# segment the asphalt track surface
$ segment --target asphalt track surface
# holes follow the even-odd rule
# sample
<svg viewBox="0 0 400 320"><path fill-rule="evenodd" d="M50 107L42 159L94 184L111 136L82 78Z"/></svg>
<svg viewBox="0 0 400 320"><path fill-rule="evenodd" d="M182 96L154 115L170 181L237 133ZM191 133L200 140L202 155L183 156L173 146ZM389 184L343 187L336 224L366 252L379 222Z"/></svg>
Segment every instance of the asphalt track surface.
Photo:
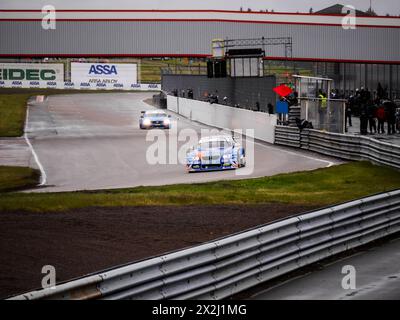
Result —
<svg viewBox="0 0 400 320"><path fill-rule="evenodd" d="M143 101L152 97L152 93L95 93L89 94L58 95L49 97L44 103L30 105L26 128L26 136L37 156L38 167L42 168L46 177L45 186L33 191L40 192L55 192L172 184L181 183L194 183L230 179L240 179L274 175L282 173L316 169L339 163L337 160L306 152L292 150L258 142L243 142L247 152L247 168L221 172L207 172L188 174L185 170L184 165L176 159L178 151L186 150L192 139L199 137L202 130L212 129L204 125L192 122L178 115L171 113L171 118L175 126L170 130L140 130L138 122L142 110L155 109ZM166 163L153 165L154 157L147 156L153 154ZM187 139L183 141L177 141L179 136ZM154 140L154 135L159 135L158 140ZM157 146L161 151L153 152ZM187 148L181 148L185 143ZM160 156L165 152L165 157Z"/></svg>
<svg viewBox="0 0 400 320"><path fill-rule="evenodd" d="M362 251L355 255L343 259L326 266L319 270L291 280L253 296L252 300L400 300L400 239L396 239L388 243ZM342 274L342 267L350 265L355 268L356 274L355 289L343 289L342 284L342 280L345 274Z"/></svg>

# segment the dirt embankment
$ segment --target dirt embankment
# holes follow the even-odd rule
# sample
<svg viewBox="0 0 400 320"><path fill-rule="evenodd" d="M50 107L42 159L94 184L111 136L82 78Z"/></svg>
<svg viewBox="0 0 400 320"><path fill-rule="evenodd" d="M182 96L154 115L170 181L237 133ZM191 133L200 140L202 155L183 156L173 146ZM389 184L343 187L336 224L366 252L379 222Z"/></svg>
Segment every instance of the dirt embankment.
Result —
<svg viewBox="0 0 400 320"><path fill-rule="evenodd" d="M41 270L44 265L53 265L56 269L58 281L64 281L115 266L195 245L285 217L313 209L309 207L277 204L256 206L219 206L151 207L97 208L89 208L50 213L4 212L0 213L0 297L14 295L40 287L42 277Z"/></svg>

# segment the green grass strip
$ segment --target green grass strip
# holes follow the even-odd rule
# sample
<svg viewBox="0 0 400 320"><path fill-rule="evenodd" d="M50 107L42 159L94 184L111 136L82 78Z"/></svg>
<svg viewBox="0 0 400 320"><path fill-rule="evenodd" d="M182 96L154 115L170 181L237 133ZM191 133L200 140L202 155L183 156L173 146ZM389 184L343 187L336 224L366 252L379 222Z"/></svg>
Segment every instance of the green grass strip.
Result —
<svg viewBox="0 0 400 320"><path fill-rule="evenodd" d="M0 166L0 193L30 188L33 188L38 185L40 178L40 172L36 170L30 168L22 167L4 166ZM5 196L4 194L1 194L0 197L1 198Z"/></svg>
<svg viewBox="0 0 400 320"><path fill-rule="evenodd" d="M75 192L40 194L12 193L0 195L0 211L13 211L24 210L38 212L56 211L95 206L106 207L142 206L191 205L250 205L272 203L279 203L314 206L326 206L382 192L400 188L400 172L387 167L374 165L368 162L354 162L328 168L304 172L292 173L254 179L227 181L223 181L189 185L183 184L155 187L141 187L126 189L110 190L91 192Z"/></svg>

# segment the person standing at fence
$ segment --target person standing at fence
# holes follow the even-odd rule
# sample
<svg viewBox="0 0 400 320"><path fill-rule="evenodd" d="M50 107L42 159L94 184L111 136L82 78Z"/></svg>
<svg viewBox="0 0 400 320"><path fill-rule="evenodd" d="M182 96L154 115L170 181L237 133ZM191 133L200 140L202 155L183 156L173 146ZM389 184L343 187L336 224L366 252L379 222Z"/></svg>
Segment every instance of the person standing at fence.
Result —
<svg viewBox="0 0 400 320"><path fill-rule="evenodd" d="M318 98L320 99L320 104L321 108L325 109L327 105L327 99L326 94L321 91L323 90L319 90Z"/></svg>
<svg viewBox="0 0 400 320"><path fill-rule="evenodd" d="M391 101L387 101L385 104L386 114L388 125L388 135L395 134L396 132L395 126L396 122L396 107L395 103Z"/></svg>
<svg viewBox="0 0 400 320"><path fill-rule="evenodd" d="M327 99L326 94L321 91L323 90L319 90L318 96L319 102L318 101L319 107L319 126L322 130L326 130L327 128L326 118L327 106Z"/></svg>
<svg viewBox="0 0 400 320"><path fill-rule="evenodd" d="M368 134L368 115L367 108L366 104L362 103L360 106L360 134L364 135Z"/></svg>
<svg viewBox="0 0 400 320"><path fill-rule="evenodd" d="M376 105L372 102L374 101L369 101L368 104L367 109L367 113L369 126L369 130L371 134L375 134L377 132L376 125Z"/></svg>
<svg viewBox="0 0 400 320"><path fill-rule="evenodd" d="M380 103L376 113L376 116L378 120L378 133L380 133L384 134L385 132L384 127L385 119L386 119L385 115L385 111L384 107L382 103Z"/></svg>
<svg viewBox="0 0 400 320"><path fill-rule="evenodd" d="M346 102L345 109L345 119L346 125L346 127L348 122L348 126L352 127L352 106L350 101L349 100Z"/></svg>
<svg viewBox="0 0 400 320"><path fill-rule="evenodd" d="M364 135L368 134L368 124L369 120L368 115L368 104L369 100L368 98L368 94L364 88L363 86L359 92L359 97L358 97L360 112L360 134Z"/></svg>
<svg viewBox="0 0 400 320"><path fill-rule="evenodd" d="M193 91L190 87L187 91L188 93L188 99L193 99Z"/></svg>
<svg viewBox="0 0 400 320"><path fill-rule="evenodd" d="M220 103L219 102L218 90L215 91L214 99L214 103L216 104Z"/></svg>
<svg viewBox="0 0 400 320"><path fill-rule="evenodd" d="M397 108L396 111L396 128L395 128L400 134L400 108Z"/></svg>
<svg viewBox="0 0 400 320"><path fill-rule="evenodd" d="M273 110L274 108L272 104L270 103L269 102L267 106L268 114L271 115L274 113Z"/></svg>
<svg viewBox="0 0 400 320"><path fill-rule="evenodd" d="M297 91L293 91L293 93L291 93L288 97L288 101L291 107L292 106L298 106L298 93Z"/></svg>

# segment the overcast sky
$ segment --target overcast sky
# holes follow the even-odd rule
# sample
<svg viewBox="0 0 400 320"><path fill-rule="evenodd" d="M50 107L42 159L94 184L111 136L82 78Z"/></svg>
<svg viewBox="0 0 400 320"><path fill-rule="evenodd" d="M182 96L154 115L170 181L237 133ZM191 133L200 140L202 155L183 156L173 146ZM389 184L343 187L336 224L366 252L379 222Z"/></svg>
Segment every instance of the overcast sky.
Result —
<svg viewBox="0 0 400 320"><path fill-rule="evenodd" d="M53 5L58 9L215 9L238 10L242 7L246 10L250 8L254 10L266 9L284 12L307 12L311 6L315 11L337 3L354 6L360 10L367 10L370 5L370 0L279 0L281 1L273 0L67 0L0 0L0 9L37 9L47 4ZM372 8L380 15L384 15L387 13L394 15L400 15L400 0L372 0Z"/></svg>

